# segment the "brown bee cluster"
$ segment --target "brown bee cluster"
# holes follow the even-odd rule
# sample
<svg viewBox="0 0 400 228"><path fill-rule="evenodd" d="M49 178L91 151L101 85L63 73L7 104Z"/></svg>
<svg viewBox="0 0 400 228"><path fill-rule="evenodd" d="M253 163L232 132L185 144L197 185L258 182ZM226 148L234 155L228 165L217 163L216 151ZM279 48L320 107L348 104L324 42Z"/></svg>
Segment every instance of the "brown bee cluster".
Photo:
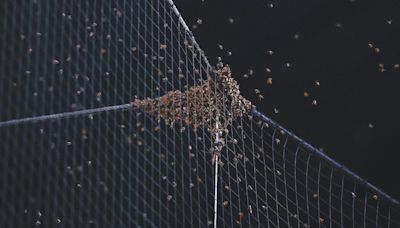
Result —
<svg viewBox="0 0 400 228"><path fill-rule="evenodd" d="M132 104L133 108L139 108L150 114L154 115L158 120L163 119L168 123L172 125L179 122L186 126L193 126L195 130L200 126L204 126L212 133L219 131L223 132L227 131L227 126L235 119L242 116L250 111L254 106L240 94L239 86L236 81L232 78L229 65L217 70L215 79L209 78L201 85L196 85L187 89L187 91L170 91L166 94L160 97L152 99L148 98L141 100L136 99Z"/></svg>

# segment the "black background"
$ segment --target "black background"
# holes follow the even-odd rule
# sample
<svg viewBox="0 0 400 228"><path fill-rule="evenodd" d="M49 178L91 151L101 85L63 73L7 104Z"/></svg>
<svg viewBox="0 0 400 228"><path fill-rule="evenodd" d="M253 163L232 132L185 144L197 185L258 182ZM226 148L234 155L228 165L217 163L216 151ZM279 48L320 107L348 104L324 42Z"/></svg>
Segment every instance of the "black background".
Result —
<svg viewBox="0 0 400 228"><path fill-rule="evenodd" d="M176 0L177 6L211 63L216 64L218 56L222 57L224 62L230 65L235 78L239 82L243 94L253 102L259 110L265 113L299 136L303 138L395 198L400 200L400 153L398 141L400 140L400 68L396 68L394 64L400 64L400 2L392 0L335 1L317 0L306 0L296 1L290 0L270 1L252 0L248 1L230 0ZM259 89L265 98L261 101L253 89ZM253 70L254 74L245 79L242 75L249 74L249 70ZM267 78L273 78L272 86L267 84ZM303 96L306 90L310 97ZM267 67L271 69L270 73L266 72ZM218 44L224 46L222 51ZM315 99L318 105L312 104ZM272 55L267 52L273 50Z"/></svg>

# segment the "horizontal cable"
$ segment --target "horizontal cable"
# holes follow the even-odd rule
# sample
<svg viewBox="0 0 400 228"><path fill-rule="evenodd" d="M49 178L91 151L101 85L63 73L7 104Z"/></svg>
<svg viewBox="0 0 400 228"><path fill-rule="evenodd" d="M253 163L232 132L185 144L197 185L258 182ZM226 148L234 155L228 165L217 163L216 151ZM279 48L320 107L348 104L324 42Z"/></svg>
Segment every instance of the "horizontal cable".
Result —
<svg viewBox="0 0 400 228"><path fill-rule="evenodd" d="M125 104L112 106L101 107L101 108L88 109L76 111L60 113L46 115L31 117L9 120L0 122L0 128L8 126L21 124L33 122L47 121L48 120L59 119L77 116L97 113L110 111L123 110L129 109L132 107L130 103L129 104Z"/></svg>

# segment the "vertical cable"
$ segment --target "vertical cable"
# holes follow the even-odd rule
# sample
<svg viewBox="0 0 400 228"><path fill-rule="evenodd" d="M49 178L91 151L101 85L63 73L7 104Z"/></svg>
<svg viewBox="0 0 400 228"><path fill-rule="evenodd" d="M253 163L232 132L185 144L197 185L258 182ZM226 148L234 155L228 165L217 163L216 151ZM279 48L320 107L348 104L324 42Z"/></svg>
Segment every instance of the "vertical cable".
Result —
<svg viewBox="0 0 400 228"><path fill-rule="evenodd" d="M221 131L220 129L218 116L217 114L216 125L216 134L215 136L213 156L215 156L214 159L214 224L214 228L217 228L218 212L218 173L219 167L220 151L221 153L220 148L219 144L220 144Z"/></svg>

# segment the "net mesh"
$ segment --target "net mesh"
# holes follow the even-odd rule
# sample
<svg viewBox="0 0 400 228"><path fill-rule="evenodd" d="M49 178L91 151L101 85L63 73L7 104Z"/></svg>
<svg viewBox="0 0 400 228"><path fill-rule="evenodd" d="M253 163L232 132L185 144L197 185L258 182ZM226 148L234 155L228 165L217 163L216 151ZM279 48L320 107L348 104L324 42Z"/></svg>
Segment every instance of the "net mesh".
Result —
<svg viewBox="0 0 400 228"><path fill-rule="evenodd" d="M96 1L52 0L5 0L1 5L0 52L0 155L0 227L203 227L215 225L222 227L400 227L400 208L397 202L254 109L240 94L233 79L224 77L227 67L216 71L208 62L172 2L168 0L102 0Z"/></svg>

